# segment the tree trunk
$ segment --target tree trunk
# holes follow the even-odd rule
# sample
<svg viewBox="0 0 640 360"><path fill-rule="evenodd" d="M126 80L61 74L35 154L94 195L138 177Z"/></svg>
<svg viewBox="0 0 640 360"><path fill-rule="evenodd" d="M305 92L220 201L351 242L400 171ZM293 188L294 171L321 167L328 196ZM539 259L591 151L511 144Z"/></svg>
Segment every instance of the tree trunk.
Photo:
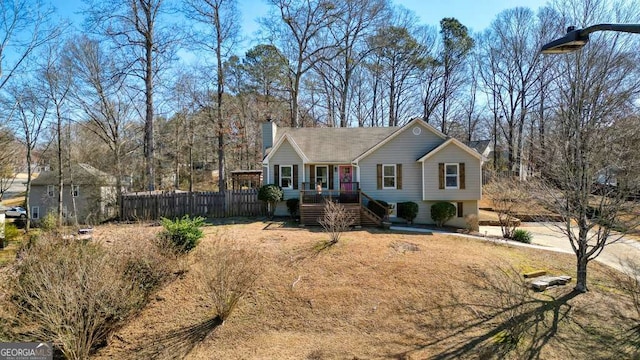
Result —
<svg viewBox="0 0 640 360"><path fill-rule="evenodd" d="M152 26L149 26L149 32L147 35L145 47L145 93L146 109L145 120L144 141L145 149L146 171L148 178L148 191L155 191L155 168L154 160L155 156L154 141L154 127L153 90L153 33Z"/></svg>
<svg viewBox="0 0 640 360"><path fill-rule="evenodd" d="M588 261L587 257L584 253L584 249L580 249L577 253L577 272L576 285L574 290L578 292L583 293L588 291L587 282L587 269Z"/></svg>

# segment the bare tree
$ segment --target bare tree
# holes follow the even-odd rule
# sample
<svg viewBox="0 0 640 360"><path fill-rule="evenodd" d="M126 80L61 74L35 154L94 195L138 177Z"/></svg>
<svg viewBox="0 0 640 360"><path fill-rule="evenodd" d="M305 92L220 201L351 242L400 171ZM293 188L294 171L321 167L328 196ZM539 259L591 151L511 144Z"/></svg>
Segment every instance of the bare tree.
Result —
<svg viewBox="0 0 640 360"><path fill-rule="evenodd" d="M11 86L9 90L10 95L7 99L6 107L13 107L12 112L15 111L15 115L12 119L16 127L19 138L25 149L26 153L27 177L25 202L29 216L27 217L26 230L29 231L31 223L31 210L29 204L33 167L33 151L38 146L42 133L46 127L50 109L50 99L42 94L35 88L31 86L31 82L25 82L18 85Z"/></svg>
<svg viewBox="0 0 640 360"><path fill-rule="evenodd" d="M23 164L23 157L24 153L22 147L16 139L14 134L8 126L0 126L0 201L2 200L6 192L13 184ZM15 116L14 112L11 116Z"/></svg>
<svg viewBox="0 0 640 360"><path fill-rule="evenodd" d="M491 102L494 114L494 121L504 137L508 154L508 170L519 172L525 144L525 126L528 120L532 118L532 111L542 99L539 97L541 89L539 79L544 70L541 65L542 57L539 53L539 49L547 35L549 25L544 18L536 17L533 11L527 8L515 8L500 12L481 38L478 54L480 73Z"/></svg>
<svg viewBox="0 0 640 360"><path fill-rule="evenodd" d="M638 191L639 153L637 141L640 131L636 121L625 121L636 108L634 102L640 92L639 63L638 40L625 34L605 33L600 37L594 38L583 50L569 56L557 58L557 75L554 80L553 139L549 141L547 155L538 162L545 165L542 173L546 176L537 183L536 195L546 206L562 216L563 222L559 228L567 237L576 255L577 281L575 289L580 292L587 291L587 264L601 253L607 245L629 230L636 226L639 218L633 204L626 201L629 195ZM584 24L596 21L625 22L637 18L640 13L636 4L621 3L595 0L588 3L560 0L554 3L559 18L573 24ZM558 33L568 24L560 22Z"/></svg>
<svg viewBox="0 0 640 360"><path fill-rule="evenodd" d="M57 222L58 226L62 226L64 217L63 210L63 203L64 183L63 170L65 165L71 165L64 161L65 154L63 147L64 118L63 114L67 111L67 100L71 84L71 74L69 68L60 60L62 57L61 45L57 44L49 47L46 52L46 62L43 66L42 71L44 83L44 89L53 107L53 115L55 119L56 156L57 160L58 190L57 193ZM73 186L70 186L69 192L73 193ZM74 214L76 213L74 208Z"/></svg>
<svg viewBox="0 0 640 360"><path fill-rule="evenodd" d="M118 71L116 64L108 54L107 50L97 41L85 36L81 36L69 42L65 49L65 62L74 75L73 87L71 96L74 104L87 121L81 123L86 129L97 136L108 147L110 164L116 175L117 200L119 203L123 185L124 169L123 158L126 152L127 138L127 131L132 125L132 119L136 110L136 103L134 97L125 86L125 76Z"/></svg>
<svg viewBox="0 0 640 360"><path fill-rule="evenodd" d="M452 100L456 92L464 81L465 65L465 61L469 53L474 45L474 41L468 33L467 28L454 18L445 18L440 21L440 32L442 36L443 47L439 60L442 66L443 73L442 78L442 110L441 114L442 118L441 127L441 131L446 134L448 133L447 124L447 120L449 100Z"/></svg>
<svg viewBox="0 0 640 360"><path fill-rule="evenodd" d="M303 76L313 68L315 64L324 59L328 59L337 55L336 48L336 41L332 40L330 36L326 36L329 28L335 22L338 15L342 10L336 3L319 0L309 0L301 2L294 2L287 0L269 0L270 4L276 8L277 12L272 14L269 19L263 19L263 23L282 44L283 51L290 59L292 79L291 86L291 127L297 127L301 125L300 119L299 100Z"/></svg>
<svg viewBox="0 0 640 360"><path fill-rule="evenodd" d="M322 60L317 66L323 66L318 72L330 90L327 95L331 94L333 106L337 109L329 111L339 120L338 125L346 128L350 122L349 102L352 89L352 78L357 68L361 66L371 50L366 43L367 38L375 34L376 29L381 25L384 18L390 14L386 0L341 0L338 6L342 11L336 14L336 20L330 28L329 32L337 46L335 50L337 56Z"/></svg>
<svg viewBox="0 0 640 360"><path fill-rule="evenodd" d="M153 191L156 185L154 129L155 111L155 86L158 81L158 73L172 57L172 49L175 32L171 33L167 27L163 27L167 22L161 22L161 16L166 7L164 0L111 0L107 1L97 0L86 0L88 5L87 12L90 30L106 36L113 41L113 49L114 57L120 61L118 67L123 74L137 78L145 84L142 90L145 105L144 120L144 149L147 184L147 189Z"/></svg>
<svg viewBox="0 0 640 360"><path fill-rule="evenodd" d="M0 89L4 88L14 76L21 72L28 60L38 48L59 36L62 30L62 26L51 24L49 21L54 10L47 4L39 0L8 0L1 3L0 8L2 12L0 19L0 77Z"/></svg>
<svg viewBox="0 0 640 360"><path fill-rule="evenodd" d="M199 45L206 50L214 52L216 60L216 76L215 80L216 88L216 110L215 117L216 127L219 182L218 185L219 191L224 191L226 187L225 158L225 120L223 116L223 101L225 90L225 77L224 60L238 40L238 33L240 20L236 0L189 0L187 2L186 16L198 22L202 26L197 29L198 36L194 37Z"/></svg>

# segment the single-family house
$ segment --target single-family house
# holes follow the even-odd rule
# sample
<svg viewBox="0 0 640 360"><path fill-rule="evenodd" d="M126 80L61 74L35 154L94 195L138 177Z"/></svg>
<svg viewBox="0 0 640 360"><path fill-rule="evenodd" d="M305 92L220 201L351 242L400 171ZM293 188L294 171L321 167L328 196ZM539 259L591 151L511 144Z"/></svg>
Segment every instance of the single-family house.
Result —
<svg viewBox="0 0 640 360"><path fill-rule="evenodd" d="M322 212L324 199L329 197L340 202L356 215L358 224L379 224L381 219L367 209L368 202L380 200L387 202L390 208L389 221L402 221L395 212L397 203L412 201L419 205L419 211L414 223L432 224L430 206L437 202L444 201L453 203L457 209L457 216L446 224L461 227L465 226L465 215L478 213L478 202L482 196L481 163L483 158L481 154L456 139L448 137L421 119L415 119L400 127L334 128L279 128L272 122L263 123L263 175L265 184L277 184L284 189L284 199L295 198L300 199L300 215L302 224L315 223ZM275 214L286 215L286 206L280 203Z"/></svg>
<svg viewBox="0 0 640 360"><path fill-rule="evenodd" d="M87 164L76 164L63 170L63 215L70 223L75 217L80 224L94 224L117 215L116 200L116 178ZM31 219L37 221L50 212L56 213L58 208L58 188L59 184L57 171L45 171L32 181L29 202Z"/></svg>

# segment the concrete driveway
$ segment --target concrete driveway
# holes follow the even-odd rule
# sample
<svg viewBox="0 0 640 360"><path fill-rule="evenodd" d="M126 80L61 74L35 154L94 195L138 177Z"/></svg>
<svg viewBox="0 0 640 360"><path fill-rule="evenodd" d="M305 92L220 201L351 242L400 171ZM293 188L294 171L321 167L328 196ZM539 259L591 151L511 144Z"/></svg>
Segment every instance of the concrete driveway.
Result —
<svg viewBox="0 0 640 360"><path fill-rule="evenodd" d="M619 271L626 272L630 270L624 265L629 262L634 262L640 265L640 241L627 237L622 238L610 244L606 245L602 253L595 260ZM523 223L520 228L527 230L533 234L532 244L566 252L573 253L569 240L558 228L556 223ZM480 226L480 233L492 236L503 236L499 226Z"/></svg>

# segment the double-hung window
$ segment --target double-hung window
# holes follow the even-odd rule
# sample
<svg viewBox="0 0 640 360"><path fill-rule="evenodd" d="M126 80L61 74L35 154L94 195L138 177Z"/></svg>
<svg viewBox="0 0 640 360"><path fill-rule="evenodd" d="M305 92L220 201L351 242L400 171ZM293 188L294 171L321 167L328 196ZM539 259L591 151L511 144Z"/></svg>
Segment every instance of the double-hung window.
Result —
<svg viewBox="0 0 640 360"><path fill-rule="evenodd" d="M293 185L293 166L291 165L281 165L280 168L280 184L281 188L286 189L292 189Z"/></svg>
<svg viewBox="0 0 640 360"><path fill-rule="evenodd" d="M79 185L73 185L72 190L72 196L74 197L78 197L79 195Z"/></svg>
<svg viewBox="0 0 640 360"><path fill-rule="evenodd" d="M53 197L55 193L55 186L53 185L48 185L47 188L47 194L49 197Z"/></svg>
<svg viewBox="0 0 640 360"><path fill-rule="evenodd" d="M397 180L396 177L396 164L383 164L382 167L382 181L383 189L396 189Z"/></svg>
<svg viewBox="0 0 640 360"><path fill-rule="evenodd" d="M455 163L446 163L445 166L445 189L459 189L459 164Z"/></svg>

